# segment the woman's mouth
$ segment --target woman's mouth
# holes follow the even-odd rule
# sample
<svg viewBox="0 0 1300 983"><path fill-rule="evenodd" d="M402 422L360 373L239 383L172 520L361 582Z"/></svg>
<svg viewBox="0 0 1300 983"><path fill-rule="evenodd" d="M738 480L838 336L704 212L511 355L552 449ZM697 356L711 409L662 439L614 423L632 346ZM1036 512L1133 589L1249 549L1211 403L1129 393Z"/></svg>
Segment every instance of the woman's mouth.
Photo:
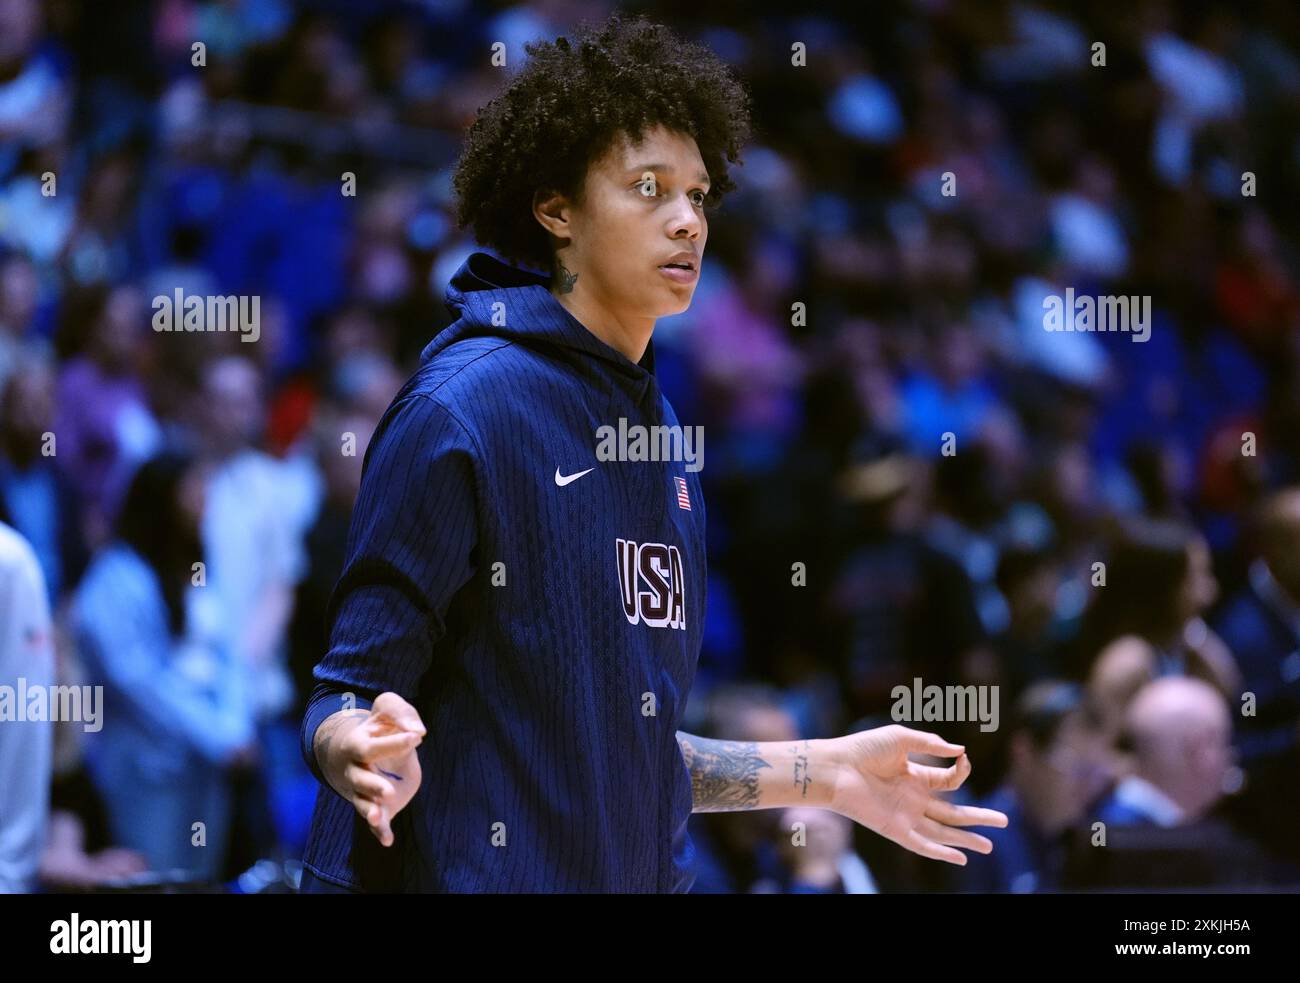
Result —
<svg viewBox="0 0 1300 983"><path fill-rule="evenodd" d="M663 275L675 282L684 284L693 282L698 276L698 271L684 264L666 264L658 268Z"/></svg>

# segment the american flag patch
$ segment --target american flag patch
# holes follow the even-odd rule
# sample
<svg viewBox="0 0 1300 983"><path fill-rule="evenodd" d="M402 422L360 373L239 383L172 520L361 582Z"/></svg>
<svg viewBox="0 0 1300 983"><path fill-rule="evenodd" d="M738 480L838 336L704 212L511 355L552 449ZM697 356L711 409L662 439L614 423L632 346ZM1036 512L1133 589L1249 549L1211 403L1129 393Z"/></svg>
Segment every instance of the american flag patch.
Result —
<svg viewBox="0 0 1300 983"><path fill-rule="evenodd" d="M677 501L679 508L686 510L691 510L691 506L686 482L684 478L680 477L675 477L677 497Z"/></svg>

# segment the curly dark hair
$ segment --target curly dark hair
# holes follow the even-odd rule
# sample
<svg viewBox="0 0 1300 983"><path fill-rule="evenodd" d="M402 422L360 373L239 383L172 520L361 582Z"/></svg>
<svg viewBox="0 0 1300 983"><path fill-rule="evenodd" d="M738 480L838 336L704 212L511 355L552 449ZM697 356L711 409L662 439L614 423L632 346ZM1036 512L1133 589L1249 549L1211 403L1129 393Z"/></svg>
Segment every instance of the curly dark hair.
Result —
<svg viewBox="0 0 1300 983"><path fill-rule="evenodd" d="M600 28L582 25L572 39L526 44L529 61L496 98L480 110L471 128L454 177L459 228L472 227L478 241L511 261L550 271L554 259L548 234L531 212L536 191L559 193L580 204L588 167L603 156L622 132L639 142L645 131L659 125L694 137L712 183L704 204L714 208L735 186L728 173L727 162L739 163L740 150L750 133L750 103L744 87L714 53L641 16L628 20L616 13Z"/></svg>

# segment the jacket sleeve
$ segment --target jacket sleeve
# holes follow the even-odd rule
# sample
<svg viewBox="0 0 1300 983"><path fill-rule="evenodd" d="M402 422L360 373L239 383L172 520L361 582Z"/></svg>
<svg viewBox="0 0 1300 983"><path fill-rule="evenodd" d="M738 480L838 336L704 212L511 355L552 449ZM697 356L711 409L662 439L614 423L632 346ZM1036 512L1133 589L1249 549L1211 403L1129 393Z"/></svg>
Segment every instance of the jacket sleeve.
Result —
<svg viewBox="0 0 1300 983"><path fill-rule="evenodd" d="M455 594L474 576L477 537L476 460L479 456L473 437L446 407L427 395L400 396L384 415L366 453L360 490L353 510L344 568L327 607L329 648L314 670L315 685L300 730L303 757L320 782L325 783L312 749L316 729L329 715L347 707L369 708L380 693L391 691L411 702L432 659L434 646L445 632L445 614Z"/></svg>

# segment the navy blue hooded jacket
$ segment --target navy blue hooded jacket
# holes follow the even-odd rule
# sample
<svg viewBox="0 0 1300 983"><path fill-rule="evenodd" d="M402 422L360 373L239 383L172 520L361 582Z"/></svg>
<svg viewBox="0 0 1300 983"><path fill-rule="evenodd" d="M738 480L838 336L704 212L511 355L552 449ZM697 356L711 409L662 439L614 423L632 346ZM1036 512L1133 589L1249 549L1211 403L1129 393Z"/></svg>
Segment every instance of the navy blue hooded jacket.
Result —
<svg viewBox="0 0 1300 983"><path fill-rule="evenodd" d="M690 889L693 850L685 827L693 805L690 778L675 737L699 656L705 597L705 512L697 475L679 462L599 461L597 430L604 425L677 426L677 419L655 380L651 347L638 365L594 336L549 293L546 279L477 251L456 272L445 298L458 319L425 347L420 368L389 405L367 451L342 574L328 605L329 650L313 673L317 682L301 730L303 754L321 783L304 860L325 881L368 891L670 892ZM418 753L423 775L416 798L393 820L394 846L382 848L353 808L324 783L311 747L318 724L344 705L345 692L364 708L383 691L393 691L416 707L428 731Z"/></svg>

